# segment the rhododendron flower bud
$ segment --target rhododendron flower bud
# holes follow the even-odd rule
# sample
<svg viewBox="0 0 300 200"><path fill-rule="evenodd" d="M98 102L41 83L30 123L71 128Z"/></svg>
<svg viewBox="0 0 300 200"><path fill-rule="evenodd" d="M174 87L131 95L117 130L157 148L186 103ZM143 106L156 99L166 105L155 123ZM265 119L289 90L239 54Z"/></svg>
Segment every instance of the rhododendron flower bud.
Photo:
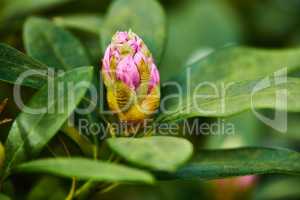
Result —
<svg viewBox="0 0 300 200"><path fill-rule="evenodd" d="M131 31L127 32L117 32L113 37L105 52L102 62L102 75L107 91L107 99L109 108L117 114L120 122L140 123L144 121L144 119L149 118L157 109L159 105L160 95L160 85L159 87L160 80L159 73L152 56L149 50L141 38Z"/></svg>

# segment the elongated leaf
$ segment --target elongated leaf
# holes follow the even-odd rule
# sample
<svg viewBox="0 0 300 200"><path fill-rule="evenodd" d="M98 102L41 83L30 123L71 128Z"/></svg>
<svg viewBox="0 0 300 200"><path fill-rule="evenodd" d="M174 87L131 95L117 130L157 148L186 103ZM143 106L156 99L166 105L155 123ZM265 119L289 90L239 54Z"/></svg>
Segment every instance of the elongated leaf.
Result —
<svg viewBox="0 0 300 200"><path fill-rule="evenodd" d="M293 174L300 175L300 153L284 149L260 148L256 148L242 148L223 150L201 150L191 162L179 170L174 174L172 178L183 179L193 179L197 178L202 179L215 179L235 176L239 176L255 174L270 174L274 173L287 174Z"/></svg>
<svg viewBox="0 0 300 200"><path fill-rule="evenodd" d="M131 30L136 33L142 38L153 54L156 62L159 62L164 47L166 31L166 23L164 11L156 0L116 0L110 8L101 30L102 49L105 50L111 39L114 33L118 31L126 31Z"/></svg>
<svg viewBox="0 0 300 200"><path fill-rule="evenodd" d="M93 71L93 67L84 67L75 69L57 77L53 83L53 87L49 87L50 85L43 86L33 97L28 104L27 108L23 108L23 111L14 122L10 131L5 145L7 156L5 168L7 174L13 166L20 162L25 160L32 156L35 156L48 142L56 133L64 123L83 97L92 79ZM72 88L70 88L70 84L74 84ZM34 112L28 109L34 109ZM39 111L35 109L43 109ZM51 99L51 93L53 94Z"/></svg>
<svg viewBox="0 0 300 200"><path fill-rule="evenodd" d="M43 9L49 8L57 5L72 1L73 0L38 0L40 1L32 0L12 1L8 0L4 0L4 4L2 10L2 17L4 17L4 20L10 18L15 17L22 16L34 11L39 11Z"/></svg>
<svg viewBox="0 0 300 200"><path fill-rule="evenodd" d="M190 65L186 66L186 71L177 78L182 91L185 91L179 95L181 102L177 100L169 101L166 106L170 108L170 112L166 114L167 118L174 120L181 118L196 116L227 116L250 108L249 103L251 100L249 96L256 85L254 80L258 83L269 76L271 82L275 79L278 74L289 73L300 69L300 49L278 50L268 50L237 47L230 47L216 52ZM298 96L297 88L299 91L298 80L289 82L286 84L289 97L289 102ZM264 103L257 103L258 108L274 108L274 104L275 98L272 102L269 95L265 95ZM220 112L221 103L215 103L221 99L223 94L223 100L228 99L232 100L225 103L225 112ZM267 90L275 90L274 84L268 82L262 86L268 86ZM288 109L289 111L298 110L292 102ZM199 112L197 108L195 112L196 107L209 112L212 105L214 113L208 112ZM191 114L183 116L182 113L187 113L182 110L191 110ZM203 97L206 95L212 95L219 96L214 98L208 97ZM165 90L164 95L166 96L172 92ZM262 96L261 91L255 93ZM241 100L245 102L240 104ZM242 95L246 95L241 99Z"/></svg>
<svg viewBox="0 0 300 200"><path fill-rule="evenodd" d="M36 73L29 76L24 76L24 80L22 81L22 85L34 88L38 88L46 82L46 77L38 74L47 70L47 66L29 57L17 50L9 46L4 44L0 44L0 80L14 84L19 77L26 72L30 70L34 72L35 71Z"/></svg>
<svg viewBox="0 0 300 200"><path fill-rule="evenodd" d="M284 141L288 143L292 142L296 144L300 141L300 133L299 135L300 125L299 123L300 119L300 114L298 113L289 113L287 117L288 117L287 124L287 130L286 134L281 134L277 131L268 127L264 127L267 129L265 131L272 133L272 139L274 139L282 142ZM273 144L273 141L272 142Z"/></svg>
<svg viewBox="0 0 300 200"><path fill-rule="evenodd" d="M154 181L153 177L148 173L144 171L116 164L99 161L92 160L81 158L57 158L55 159L50 159L38 160L29 162L19 165L16 169L20 172L28 172L30 173L35 172L39 172L48 173L69 178L75 177L81 180L107 181L112 182L132 182L153 183Z"/></svg>
<svg viewBox="0 0 300 200"><path fill-rule="evenodd" d="M16 80L24 75L21 82L18 82L18 84L36 89L40 89L44 85L46 84L47 80L47 71L48 67L45 65L29 57L15 49L11 47L4 44L0 44L0 80L14 84L16 84ZM27 77L27 72L29 72Z"/></svg>
<svg viewBox="0 0 300 200"><path fill-rule="evenodd" d="M249 111L250 112L245 112L235 115L231 117L221 118L227 122L225 123L230 125L235 128L230 130L235 132L232 134L224 134L224 129L213 130L218 137L208 137L203 148L207 149L230 148L234 148L248 146L255 146L265 143L262 139L262 134L263 136L264 130L262 124L257 117L253 113ZM218 119L212 123L217 122L222 119ZM285 135L284 133L279 135Z"/></svg>
<svg viewBox="0 0 300 200"><path fill-rule="evenodd" d="M33 17L28 19L25 23L24 31L24 35L25 47L28 54L34 58L46 64L51 67L67 70L71 69L75 67L87 66L91 64L83 46L81 44L77 38L76 38L70 33L62 28L57 26L52 22L42 18Z"/></svg>
<svg viewBox="0 0 300 200"><path fill-rule="evenodd" d="M98 66L99 64L99 60L101 59L102 51L101 49L99 33L102 27L103 21L103 17L102 15L90 14L75 14L77 15L72 15L58 16L53 19L54 23L65 28L67 28L71 31L79 38L81 42L84 46L88 53L90 57L90 59L94 66Z"/></svg>
<svg viewBox="0 0 300 200"><path fill-rule="evenodd" d="M213 88L205 87L193 91L193 95L183 100L181 105L175 104L169 108L168 113L161 115L159 121L174 121L192 117L200 116L219 117L232 115L246 110L253 109L253 110L266 108L291 111L292 112L300 112L300 106L299 102L300 96L299 89L300 91L300 79L292 78L288 78L286 81L279 84L272 82L267 82L263 79L253 81L233 82L223 95L219 95ZM285 99L280 98L280 94L283 98ZM222 92L224 92L221 87Z"/></svg>
<svg viewBox="0 0 300 200"><path fill-rule="evenodd" d="M192 154L193 148L192 144L187 140L182 138L163 136L154 136L156 137L138 138L114 138L108 139L108 143L112 150L126 160L134 164L141 166L146 167L157 170L173 171L186 162Z"/></svg>
<svg viewBox="0 0 300 200"><path fill-rule="evenodd" d="M300 69L300 48L280 50L271 50L242 47L228 47L216 51L203 58L184 67L186 73L182 73L180 79L186 81L187 72L190 76L188 80L192 87L204 81L217 82L223 82L227 83L233 81L251 80L264 77L270 75L276 71L286 68L288 73ZM186 84L186 82L181 83Z"/></svg>
<svg viewBox="0 0 300 200"><path fill-rule="evenodd" d="M68 28L84 31L98 35L101 29L102 23L103 25L103 20L101 15L89 14L77 14L75 15L71 15L55 17L54 20L54 22L58 25Z"/></svg>

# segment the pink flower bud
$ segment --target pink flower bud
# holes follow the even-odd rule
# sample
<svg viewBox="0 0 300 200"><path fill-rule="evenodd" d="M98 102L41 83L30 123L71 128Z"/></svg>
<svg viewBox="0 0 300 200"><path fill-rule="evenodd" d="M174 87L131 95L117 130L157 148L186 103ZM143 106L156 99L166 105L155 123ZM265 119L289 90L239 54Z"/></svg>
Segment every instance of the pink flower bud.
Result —
<svg viewBox="0 0 300 200"><path fill-rule="evenodd" d="M131 31L126 32L117 32L113 37L105 52L102 62L102 73L104 81L109 93L108 96L108 103L111 109L116 112L119 111L118 114L121 121L140 121L156 110L159 104L159 100L160 96L159 91L159 85L160 81L159 72L154 62L154 60L149 50L141 38ZM134 101L130 106L125 106L127 100L129 102L129 98Z"/></svg>
<svg viewBox="0 0 300 200"><path fill-rule="evenodd" d="M150 80L148 86L148 92L150 93L153 88L159 84L159 73L149 50L142 40L133 32L129 31L130 32L117 32L113 37L111 44L107 48L105 52L104 57L102 62L103 68L102 68L104 75L108 79L112 81L118 80L122 81L131 88L135 90L140 87L141 81L140 72L142 69L141 65L146 65L146 66L150 72Z"/></svg>

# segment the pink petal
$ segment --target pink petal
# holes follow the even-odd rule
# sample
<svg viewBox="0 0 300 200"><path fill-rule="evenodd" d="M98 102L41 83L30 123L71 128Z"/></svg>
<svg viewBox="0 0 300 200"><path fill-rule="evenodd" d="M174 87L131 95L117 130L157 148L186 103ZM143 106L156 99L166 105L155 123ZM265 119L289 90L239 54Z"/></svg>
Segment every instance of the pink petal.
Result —
<svg viewBox="0 0 300 200"><path fill-rule="evenodd" d="M108 76L110 72L110 64L111 50L111 46L109 45L106 49L104 56L102 60L103 69L107 74Z"/></svg>
<svg viewBox="0 0 300 200"><path fill-rule="evenodd" d="M119 63L116 70L117 79L118 79L122 81L130 87L130 88L135 89L139 86L140 80L140 76L137 68L132 57L130 56L126 56L128 57L123 58Z"/></svg>
<svg viewBox="0 0 300 200"><path fill-rule="evenodd" d="M134 61L136 65L140 65L142 60L145 62L146 62L146 60L144 54L140 53L142 52L137 52L134 56Z"/></svg>
<svg viewBox="0 0 300 200"><path fill-rule="evenodd" d="M134 39L129 40L128 43L131 47L132 48L134 53L138 52L140 50L141 46L137 39L136 38L135 36Z"/></svg>
<svg viewBox="0 0 300 200"><path fill-rule="evenodd" d="M119 43L123 43L126 42L128 39L128 33L126 32L117 32L116 40L118 41L115 41Z"/></svg>

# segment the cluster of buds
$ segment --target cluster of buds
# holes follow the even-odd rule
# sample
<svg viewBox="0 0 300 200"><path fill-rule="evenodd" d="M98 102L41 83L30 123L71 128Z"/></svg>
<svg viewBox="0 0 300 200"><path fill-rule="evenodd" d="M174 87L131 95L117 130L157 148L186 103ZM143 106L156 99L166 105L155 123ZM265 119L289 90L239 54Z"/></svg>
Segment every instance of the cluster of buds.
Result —
<svg viewBox="0 0 300 200"><path fill-rule="evenodd" d="M160 80L159 73L152 56L149 50L141 38L131 31L126 32L117 32L113 37L111 42L105 52L102 62L102 75L104 83L107 89L107 99L110 110L114 112L122 123L137 124L144 123L145 119L150 118L157 109L160 101L160 85L159 87Z"/></svg>

